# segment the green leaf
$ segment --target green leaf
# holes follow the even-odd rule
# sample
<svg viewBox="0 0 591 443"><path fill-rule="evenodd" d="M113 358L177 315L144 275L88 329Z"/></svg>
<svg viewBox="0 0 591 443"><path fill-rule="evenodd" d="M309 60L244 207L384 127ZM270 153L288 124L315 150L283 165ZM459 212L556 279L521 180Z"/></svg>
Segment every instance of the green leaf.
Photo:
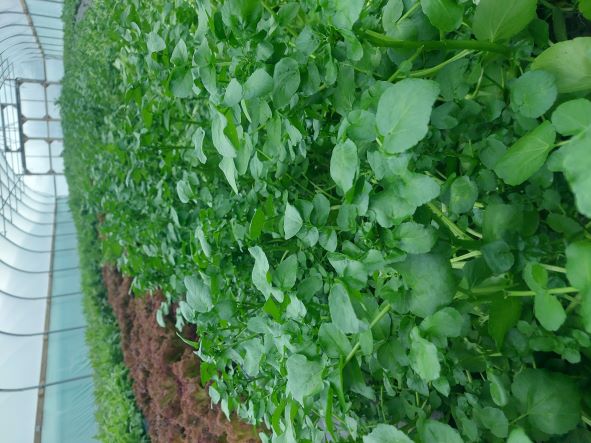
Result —
<svg viewBox="0 0 591 443"><path fill-rule="evenodd" d="M249 248L249 252L255 260L255 263L251 275L252 281L255 286L268 300L271 295L281 303L283 300L283 294L279 291L271 287L269 276L268 275L270 267L266 256L263 250L258 246Z"/></svg>
<svg viewBox="0 0 591 443"><path fill-rule="evenodd" d="M348 291L341 283L337 283L332 286L328 299L329 306L332 322L339 330L346 334L359 332L360 328L360 323L356 315L352 305Z"/></svg>
<svg viewBox="0 0 591 443"><path fill-rule="evenodd" d="M579 0L579 5L578 5L580 13L588 20L591 20L591 0Z"/></svg>
<svg viewBox="0 0 591 443"><path fill-rule="evenodd" d="M229 123L226 116L214 109L212 117L212 141L218 153L224 157L237 157L236 149L229 137L226 134L226 128L228 127Z"/></svg>
<svg viewBox="0 0 591 443"><path fill-rule="evenodd" d="M205 235L202 228L201 227L197 227L195 231L195 236L197 239L205 256L208 258L212 257L211 256L211 247L209 243L205 237Z"/></svg>
<svg viewBox="0 0 591 443"><path fill-rule="evenodd" d="M320 227L326 224L330 211L330 203L328 199L322 194L316 194L313 199L312 202L314 208L311 216L311 220L314 225Z"/></svg>
<svg viewBox="0 0 591 443"><path fill-rule="evenodd" d="M439 93L439 87L437 83L431 80L415 79L405 79L389 87L383 92L379 100L377 109L376 120L379 132L384 136L383 149L389 154L403 152L413 147L427 135L432 108Z"/></svg>
<svg viewBox="0 0 591 443"><path fill-rule="evenodd" d="M507 40L514 36L524 29L536 16L536 12L537 0L480 0L476 9L473 22L473 30L475 35L478 40L488 40L492 42Z"/></svg>
<svg viewBox="0 0 591 443"><path fill-rule="evenodd" d="M277 108L281 108L289 103L292 98L296 93L300 84L300 77L299 66L296 60L289 58L282 58L275 66L273 77L273 102Z"/></svg>
<svg viewBox="0 0 591 443"><path fill-rule="evenodd" d="M346 335L333 323L323 323L320 327L318 333L318 337L320 345L328 356L332 358L338 358L341 356L346 357L352 349L352 347Z"/></svg>
<svg viewBox="0 0 591 443"><path fill-rule="evenodd" d="M382 25L387 34L390 34L397 26L396 22L401 18L404 8L404 4L402 0L389 0L387 4L383 7L382 14Z"/></svg>
<svg viewBox="0 0 591 443"><path fill-rule="evenodd" d="M535 295L534 304L534 310L536 318L545 329L549 331L557 331L566 319L566 314L561 302L554 296L543 292Z"/></svg>
<svg viewBox="0 0 591 443"><path fill-rule="evenodd" d="M221 169L224 174L234 193L238 194L238 190L236 182L237 172L233 158L227 157L223 157L219 164L219 168Z"/></svg>
<svg viewBox="0 0 591 443"><path fill-rule="evenodd" d="M420 378L427 382L433 381L439 378L441 369L435 345L419 336L418 330L415 329L411 334L412 339L409 356L411 368L418 374Z"/></svg>
<svg viewBox="0 0 591 443"><path fill-rule="evenodd" d="M273 91L274 85L273 79L263 68L259 68L252 73L244 84L243 93L244 98L248 100L251 99L265 96Z"/></svg>
<svg viewBox="0 0 591 443"><path fill-rule="evenodd" d="M570 244L566 249L566 255L567 261L566 266L567 276L572 286L573 286L581 290L587 289L591 289L591 241L587 240L582 240Z"/></svg>
<svg viewBox="0 0 591 443"><path fill-rule="evenodd" d="M441 32L449 32L458 28L462 21L464 10L463 5L459 5L453 0L419 0L423 11L433 26L437 27Z"/></svg>
<svg viewBox="0 0 591 443"><path fill-rule="evenodd" d="M482 254L485 261L488 266L494 274L500 274L509 271L515 262L514 256L508 244L502 240L498 240L485 244L481 249Z"/></svg>
<svg viewBox="0 0 591 443"><path fill-rule="evenodd" d="M398 268L403 277L404 282L411 290L411 304L410 308L411 312L420 317L426 317L434 313L439 309L449 304L455 294L456 284L449 261L438 255L428 254L420 255L409 255L405 261L397 265Z"/></svg>
<svg viewBox="0 0 591 443"><path fill-rule="evenodd" d="M475 183L472 182L468 176L461 176L454 180L450 188L450 197L449 206L452 212L459 214L471 211L478 197L478 188Z"/></svg>
<svg viewBox="0 0 591 443"><path fill-rule="evenodd" d="M203 151L203 141L205 136L205 132L203 128L199 127L195 130L192 136L192 140L194 148L195 153L197 157L202 164L206 164L207 158Z"/></svg>
<svg viewBox="0 0 591 443"><path fill-rule="evenodd" d="M501 409L487 406L481 409L476 410L478 418L485 428L491 431L492 434L499 438L507 438L509 423L507 418Z"/></svg>
<svg viewBox="0 0 591 443"><path fill-rule="evenodd" d="M413 441L404 433L391 425L385 424L378 424L369 434L363 437L363 443L413 443Z"/></svg>
<svg viewBox="0 0 591 443"><path fill-rule="evenodd" d="M554 78L550 73L540 70L536 70L527 72L510 84L511 109L527 118L537 118L546 112L553 104L557 98L558 92Z"/></svg>
<svg viewBox="0 0 591 443"><path fill-rule="evenodd" d="M296 254L292 254L287 257L277 266L276 273L278 285L281 289L291 289L295 284L297 276L298 266L298 262Z"/></svg>
<svg viewBox="0 0 591 443"><path fill-rule="evenodd" d="M505 152L494 168L495 173L500 177L508 184L514 186L518 185L524 182L539 170L545 162L548 155L554 146L556 135L555 131L550 122L546 121L532 131L521 138Z"/></svg>
<svg viewBox="0 0 591 443"><path fill-rule="evenodd" d="M527 435L521 428L516 428L511 431L507 440L507 443L533 443L532 441Z"/></svg>
<svg viewBox="0 0 591 443"><path fill-rule="evenodd" d="M257 208L250 223L249 232L249 236L254 240L258 239L260 236L266 220L265 214L263 210L259 208Z"/></svg>
<svg viewBox="0 0 591 443"><path fill-rule="evenodd" d="M326 0L328 16L336 28L341 29L350 30L358 19L362 10L364 4L364 0Z"/></svg>
<svg viewBox="0 0 591 443"><path fill-rule="evenodd" d="M193 193L189 184L186 180L180 180L177 184L176 188L178 196L181 202L185 204L189 202Z"/></svg>
<svg viewBox="0 0 591 443"><path fill-rule="evenodd" d="M230 107L237 105L241 101L242 97L243 89L241 84L234 78L232 78L229 83L226 89L223 100L224 105Z"/></svg>
<svg viewBox="0 0 591 443"><path fill-rule="evenodd" d="M559 93L581 93L591 91L591 58L589 54L591 50L591 37L579 37L572 40L562 41L554 44L538 55L530 67L535 70L540 69L548 72L554 76Z"/></svg>
<svg viewBox="0 0 591 443"><path fill-rule="evenodd" d="M435 244L436 240L435 232L432 227L423 225L413 222L407 222L400 225L395 229L394 234L398 241L398 247L406 252L413 254L421 254L429 252Z"/></svg>
<svg viewBox="0 0 591 443"><path fill-rule="evenodd" d="M551 159L552 161L556 155L560 166L556 170L563 171L572 190L575 195L575 201L578 211L587 217L591 217L591 194L588 189L591 189L591 176L588 172L591 168L591 148L591 136L587 135L586 137L574 137L570 142L555 153Z"/></svg>
<svg viewBox="0 0 591 443"><path fill-rule="evenodd" d="M446 424L433 420L427 419L419 427L419 433L422 443L464 443L464 442L457 430Z"/></svg>
<svg viewBox="0 0 591 443"><path fill-rule="evenodd" d="M446 307L427 317L421 322L420 327L421 331L427 334L442 337L458 337L461 333L464 321L463 316L455 309L450 307Z"/></svg>
<svg viewBox="0 0 591 443"><path fill-rule="evenodd" d="M175 70L172 76L170 86L171 84L171 91L174 96L180 98L187 98L193 96L193 88L194 84L193 79L193 75L191 69L182 69L178 68L180 69Z"/></svg>
<svg viewBox="0 0 591 443"><path fill-rule="evenodd" d="M495 404L502 407L507 405L509 401L509 396L502 379L499 375L497 375L490 370L487 370L487 377L490 383L490 391L491 397Z"/></svg>
<svg viewBox="0 0 591 443"><path fill-rule="evenodd" d="M519 402L520 411L526 416L531 426L540 431L552 435L561 435L575 428L579 422L581 413L580 406L580 389L572 379L562 374L550 372L542 369L526 369L515 377L512 387L512 392Z"/></svg>
<svg viewBox="0 0 591 443"><path fill-rule="evenodd" d="M350 140L346 140L346 141L335 146L332 153L330 164L330 175L335 182L344 193L351 189L359 166L359 162L356 145Z"/></svg>
<svg viewBox="0 0 591 443"><path fill-rule="evenodd" d="M544 293L546 290L548 282L548 272L544 267L537 263L533 263L529 262L525 267L523 271L523 277L526 283L531 290L537 293Z"/></svg>
<svg viewBox="0 0 591 443"><path fill-rule="evenodd" d="M176 65L181 65L187 62L188 58L188 54L187 47L185 42L181 37L177 43L172 53L171 58L171 62Z"/></svg>
<svg viewBox="0 0 591 443"><path fill-rule="evenodd" d="M505 299L499 296L497 297L490 306L488 329L490 336L494 339L498 349L502 348L506 334L510 329L516 325L521 316L522 305L520 301L510 297Z"/></svg>
<svg viewBox="0 0 591 443"><path fill-rule="evenodd" d="M285 240L292 238L299 232L302 227L303 223L302 217L296 208L288 203L287 202L284 217L284 225L283 223L285 237L284 235Z"/></svg>
<svg viewBox="0 0 591 443"><path fill-rule="evenodd" d="M147 41L147 47L150 53L158 52L162 51L166 48L166 44L164 40L154 31L148 34Z"/></svg>
<svg viewBox="0 0 591 443"><path fill-rule="evenodd" d="M209 287L203 283L201 279L195 276L188 276L184 278L184 284L187 291L187 302L191 308L201 313L209 312L213 307L211 295Z"/></svg>
<svg viewBox="0 0 591 443"><path fill-rule="evenodd" d="M583 98L568 101L558 106L552 115L551 120L557 132L563 135L568 136L576 135L585 132L591 128L591 101Z"/></svg>
<svg viewBox="0 0 591 443"><path fill-rule="evenodd" d="M293 398L303 406L304 404L304 398L317 394L323 389L323 381L322 377L323 367L320 363L308 360L304 355L298 354L293 354L288 358L286 363L287 371L287 392L291 394Z"/></svg>

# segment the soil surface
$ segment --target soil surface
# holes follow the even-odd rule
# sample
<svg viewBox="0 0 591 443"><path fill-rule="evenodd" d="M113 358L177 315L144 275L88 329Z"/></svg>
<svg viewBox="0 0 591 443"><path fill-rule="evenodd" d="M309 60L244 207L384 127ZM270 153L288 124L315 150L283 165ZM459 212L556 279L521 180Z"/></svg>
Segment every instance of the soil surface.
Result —
<svg viewBox="0 0 591 443"><path fill-rule="evenodd" d="M131 280L121 276L113 267L103 267L103 278L109 294L109 299L118 321L121 332L121 341L125 362L131 373L136 400L147 421L149 434L153 443L163 443L254 442L258 441L252 427L236 421L229 422L218 408L212 408L206 389L201 386L200 379L199 360L192 350L177 337L172 322L165 328L161 328L156 321L156 313L163 298L162 294L148 295L138 298L129 294ZM184 332L188 338L195 339L188 330Z"/></svg>

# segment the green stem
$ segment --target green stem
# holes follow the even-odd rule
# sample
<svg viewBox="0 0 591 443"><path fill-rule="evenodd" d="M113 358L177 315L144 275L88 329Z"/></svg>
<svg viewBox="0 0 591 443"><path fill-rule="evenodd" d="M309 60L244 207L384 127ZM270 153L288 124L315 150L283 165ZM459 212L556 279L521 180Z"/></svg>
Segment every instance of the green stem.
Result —
<svg viewBox="0 0 591 443"><path fill-rule="evenodd" d="M462 50L461 52L439 64L435 66L428 68L411 72L409 76L414 78L419 77L426 77L436 73L440 70L444 68L445 66L465 57L474 52L473 50Z"/></svg>
<svg viewBox="0 0 591 443"><path fill-rule="evenodd" d="M447 217L443 213L438 207L431 202L430 201L427 205L435 217L441 224L445 225L454 236L459 239L464 240L471 240L471 238L460 228Z"/></svg>
<svg viewBox="0 0 591 443"><path fill-rule="evenodd" d="M481 256L482 254L480 251L476 250L469 252L469 253L458 256L451 259L450 260L451 263L455 263L458 262L463 261L470 258Z"/></svg>
<svg viewBox="0 0 591 443"><path fill-rule="evenodd" d="M420 2L418 1L402 16L398 21L400 22L406 19L415 11L420 7Z"/></svg>
<svg viewBox="0 0 591 443"><path fill-rule="evenodd" d="M371 329L390 311L392 307L387 301L377 314L368 327ZM359 339L346 358L344 364L345 365L352 359L360 347L360 342Z"/></svg>
<svg viewBox="0 0 591 443"><path fill-rule="evenodd" d="M576 288L572 287L565 287L563 288L558 288L548 289L546 293L553 294L566 294L580 291ZM520 297L535 296L537 292L531 291L505 291L508 296Z"/></svg>
<svg viewBox="0 0 591 443"><path fill-rule="evenodd" d="M426 50L470 50L492 52L496 53L507 54L511 52L511 48L507 46L501 45L495 43L483 42L475 40L438 40L424 41L398 40L386 35L369 30L363 32L365 38L371 43L379 47L384 47L406 49L414 49L422 47Z"/></svg>
<svg viewBox="0 0 591 443"><path fill-rule="evenodd" d="M567 272L565 268L551 265L545 264L541 264L541 266L547 270L560 273L565 273Z"/></svg>

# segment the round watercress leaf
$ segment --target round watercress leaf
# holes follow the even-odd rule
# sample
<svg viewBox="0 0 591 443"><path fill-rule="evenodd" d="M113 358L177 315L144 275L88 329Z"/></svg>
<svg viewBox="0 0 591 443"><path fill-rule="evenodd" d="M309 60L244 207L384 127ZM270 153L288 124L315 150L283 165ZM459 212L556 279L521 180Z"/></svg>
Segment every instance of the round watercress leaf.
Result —
<svg viewBox="0 0 591 443"><path fill-rule="evenodd" d="M454 296L456 288L456 284L451 267L450 262L439 255L429 254L424 254L420 255L409 255L404 262L396 265L399 271L402 275L405 283L412 291L411 298L411 312L420 317L426 317L434 313L440 308L449 304Z"/></svg>
<svg viewBox="0 0 591 443"><path fill-rule="evenodd" d="M171 55L171 62L176 65L181 65L187 62L188 58L188 54L187 47L185 42L181 37L177 43Z"/></svg>
<svg viewBox="0 0 591 443"><path fill-rule="evenodd" d="M282 289L291 289L295 284L297 276L298 264L297 256L294 253L286 258L278 265L275 273L276 277L277 285Z"/></svg>
<svg viewBox="0 0 591 443"><path fill-rule="evenodd" d="M591 241L587 240L582 240L570 244L566 249L566 255L567 261L566 266L567 276L570 283L578 289L582 290L591 288Z"/></svg>
<svg viewBox="0 0 591 443"><path fill-rule="evenodd" d="M147 41L147 47L150 53L158 52L162 51L166 48L166 44L164 40L154 31L148 34Z"/></svg>
<svg viewBox="0 0 591 443"><path fill-rule="evenodd" d="M419 433L422 443L464 443L464 442L457 430L446 424L438 421L428 419L419 425Z"/></svg>
<svg viewBox="0 0 591 443"><path fill-rule="evenodd" d="M350 30L358 19L362 10L364 4L364 0L326 0L325 2L327 15L336 28L341 29Z"/></svg>
<svg viewBox="0 0 591 443"><path fill-rule="evenodd" d="M457 214L468 212L472 209L478 197L478 188L474 182L467 176L462 176L454 180L450 188L450 197L449 206L451 211Z"/></svg>
<svg viewBox="0 0 591 443"><path fill-rule="evenodd" d="M356 141L373 141L376 137L376 124L375 115L371 112L364 110L352 110L347 116L347 120L349 124L347 131L347 135L352 139Z"/></svg>
<svg viewBox="0 0 591 443"><path fill-rule="evenodd" d="M192 195L192 191L189 183L185 180L180 180L177 184L176 188L178 196L181 202L185 204L189 202Z"/></svg>
<svg viewBox="0 0 591 443"><path fill-rule="evenodd" d="M356 175L359 166L359 162L357 148L354 142L350 140L346 140L346 141L335 146L333 150L330 162L330 174L332 178L342 191L345 193L352 188L354 179Z"/></svg>
<svg viewBox="0 0 591 443"><path fill-rule="evenodd" d="M542 293L535 294L534 305L534 310L536 318L545 329L549 331L557 331L566 319L566 314L564 309L557 297L547 293Z"/></svg>
<svg viewBox="0 0 591 443"><path fill-rule="evenodd" d="M505 152L496 165L494 169L495 173L508 184L514 186L518 185L524 182L539 170L545 162L548 155L554 146L556 135L554 128L550 122L546 121L532 131L521 138Z"/></svg>
<svg viewBox="0 0 591 443"><path fill-rule="evenodd" d="M243 89L240 83L234 78L232 78L229 83L226 89L223 100L224 105L230 107L237 105L241 101L242 97Z"/></svg>
<svg viewBox="0 0 591 443"><path fill-rule="evenodd" d="M409 356L411 368L417 373L422 380L429 382L439 378L441 369L437 353L437 349L434 344L419 336L418 330L415 329L412 334L411 332L412 340Z"/></svg>
<svg viewBox="0 0 591 443"><path fill-rule="evenodd" d="M490 336L494 339L498 349L502 348L506 334L510 329L516 325L521 316L522 307L522 303L513 297L509 297L504 299L499 296L490 306L489 315L489 320L488 329Z"/></svg>
<svg viewBox="0 0 591 443"><path fill-rule="evenodd" d="M527 435L521 428L516 428L511 431L507 440L507 443L533 443L532 441Z"/></svg>
<svg viewBox="0 0 591 443"><path fill-rule="evenodd" d="M293 206L287 203L284 216L284 231L285 239L289 239L295 236L300 230L302 228L303 222L302 218L298 210Z"/></svg>
<svg viewBox="0 0 591 443"><path fill-rule="evenodd" d="M273 102L277 108L281 108L288 104L298 89L300 84L300 77L299 66L296 60L289 58L282 58L275 66L273 77Z"/></svg>
<svg viewBox="0 0 591 443"><path fill-rule="evenodd" d="M363 437L363 443L413 443L413 441L405 434L391 425L383 424L378 424L372 431L371 433Z"/></svg>
<svg viewBox="0 0 591 443"><path fill-rule="evenodd" d="M510 84L511 109L516 112L525 117L536 118L542 115L552 106L556 99L558 93L554 78L550 73L540 70L527 72Z"/></svg>
<svg viewBox="0 0 591 443"><path fill-rule="evenodd" d="M192 96L194 83L193 80L193 75L191 69L187 68L188 69L177 68L173 73L170 84L172 94L176 97L181 98L187 98Z"/></svg>
<svg viewBox="0 0 591 443"><path fill-rule="evenodd" d="M477 409L477 415L480 421L485 428L491 431L492 434L499 438L503 438L507 437L509 424L508 420L502 410L494 407L488 407L488 406L481 409Z"/></svg>
<svg viewBox="0 0 591 443"><path fill-rule="evenodd" d="M404 4L402 0L389 0L382 10L382 26L388 35L396 27L396 23L402 15L404 7Z"/></svg>
<svg viewBox="0 0 591 443"><path fill-rule="evenodd" d="M589 146L591 146L591 136L587 135L582 137L575 137L552 156L550 160L556 160L557 166L554 170L558 170L563 171L572 190L575 195L575 203L578 211L587 217L591 217L591 194L588 189L591 189L591 176L588 172L591 168L591 155L589 155Z"/></svg>
<svg viewBox="0 0 591 443"><path fill-rule="evenodd" d="M359 332L360 328L360 323L356 315L347 290L341 283L337 283L331 288L328 299L329 306L332 322L339 330L346 334Z"/></svg>
<svg viewBox="0 0 591 443"><path fill-rule="evenodd" d="M423 11L428 18L431 24L443 32L449 32L458 28L462 21L464 9L463 5L459 5L455 0L420 0L421 7Z"/></svg>
<svg viewBox="0 0 591 443"><path fill-rule="evenodd" d="M550 435L562 435L575 428L580 420L580 389L572 379L562 374L550 372L542 369L526 369L515 377L511 388L513 394L519 402L519 407L522 414L527 416L528 423L536 429Z"/></svg>
<svg viewBox="0 0 591 443"><path fill-rule="evenodd" d="M491 371L487 371L487 377L490 384L489 389L491 397L495 404L502 407L507 405L509 401L509 396L506 389L504 384L500 376L495 374Z"/></svg>
<svg viewBox="0 0 591 443"><path fill-rule="evenodd" d="M341 356L347 356L352 349L352 347L346 335L332 323L323 323L320 327L318 333L318 337L321 347L328 356L332 358L338 358Z"/></svg>
<svg viewBox="0 0 591 443"><path fill-rule="evenodd" d="M202 280L196 276L188 276L184 278L184 284L187 291L187 302L190 307L196 311L201 313L210 312L213 306L210 290L208 286L204 284Z"/></svg>
<svg viewBox="0 0 591 443"><path fill-rule="evenodd" d="M303 355L299 354L293 354L288 358L286 363L287 373L287 392L291 394L293 398L303 406L304 398L318 393L322 390L323 384L322 374L323 368L321 363L310 361Z"/></svg>
<svg viewBox="0 0 591 443"><path fill-rule="evenodd" d="M514 36L524 29L536 16L536 12L537 0L480 0L476 9L473 22L473 30L475 35L478 40L487 40L493 42L507 40Z"/></svg>
<svg viewBox="0 0 591 443"><path fill-rule="evenodd" d="M398 241L398 247L406 252L413 254L421 254L429 252L435 244L436 240L435 232L432 227L423 225L413 222L408 222L400 225L395 229L394 234Z"/></svg>
<svg viewBox="0 0 591 443"><path fill-rule="evenodd" d="M591 101L583 98L568 101L558 106L551 116L551 120L557 132L563 135L568 136L576 135L586 131L591 127Z"/></svg>
<svg viewBox="0 0 591 443"><path fill-rule="evenodd" d="M502 240L498 240L485 244L481 249L484 260L494 274L500 274L508 271L513 266L515 259L508 244Z"/></svg>
<svg viewBox="0 0 591 443"><path fill-rule="evenodd" d="M548 279L548 273L546 269L539 264L529 262L525 267L523 271L523 277L526 283L531 290L537 293L544 293L547 287Z"/></svg>
<svg viewBox="0 0 591 443"><path fill-rule="evenodd" d="M589 54L591 51L591 37L579 37L572 40L562 41L554 44L537 56L531 66L532 69L540 69L549 72L554 76L559 93L577 93L588 92L591 88L591 58Z"/></svg>
<svg viewBox="0 0 591 443"><path fill-rule="evenodd" d="M266 96L268 94L273 91L274 85L273 79L263 68L259 68L250 75L244 85L243 92L244 98L248 100L254 98Z"/></svg>
<svg viewBox="0 0 591 443"><path fill-rule="evenodd" d="M446 307L425 318L420 325L420 329L426 334L442 337L458 337L461 333L464 321L462 315L455 309L450 307Z"/></svg>
<svg viewBox="0 0 591 443"><path fill-rule="evenodd" d="M431 80L415 79L405 79L384 90L379 100L377 109L376 120L379 132L385 137L383 145L383 149L389 154L403 152L413 147L427 135L429 122L433 106L439 93L439 87L437 83Z"/></svg>

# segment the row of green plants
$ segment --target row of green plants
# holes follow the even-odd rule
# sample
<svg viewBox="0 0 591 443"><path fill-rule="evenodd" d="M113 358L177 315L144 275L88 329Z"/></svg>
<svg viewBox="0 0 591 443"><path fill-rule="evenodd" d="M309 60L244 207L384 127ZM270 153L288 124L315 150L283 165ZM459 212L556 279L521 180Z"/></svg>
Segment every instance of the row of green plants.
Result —
<svg viewBox="0 0 591 443"><path fill-rule="evenodd" d="M284 442L358 441L375 442L585 441L591 438L591 337L591 182L589 178L591 133L591 37L579 37L589 31L589 2L518 0L308 0L293 2L276 0L104 0L77 30L77 44L69 48L63 99L67 173L78 208L99 224L103 257L133 279L132 289L138 296L160 288L166 296L155 322L173 316L179 331L187 324L195 326L199 341L185 340L201 360L201 379L222 411L259 427L261 441Z"/></svg>
<svg viewBox="0 0 591 443"><path fill-rule="evenodd" d="M81 281L84 311L87 322L86 339L89 349L89 357L93 369L94 391L96 405L97 439L104 442L131 443L141 443L149 441L145 433L143 418L135 403L129 371L124 364L118 325L108 301L106 290L101 277L102 257L100 241L98 237L98 221L96 214L85 208L81 192L76 190L80 180L70 176L69 181L71 189L69 202L78 234L78 250L80 259ZM64 126L68 129L65 143L70 147L75 146L77 142L84 143L84 125L92 124L97 115L79 115L80 119L72 120L69 111L67 86L62 101L62 109L65 120ZM63 16L65 37L64 42L65 54L73 53L78 44L78 33L87 26L85 21L79 24L75 23L75 15L79 0L67 0L64 4ZM66 55L65 65L67 72L71 71L70 58ZM100 8L95 8L90 14L100 14Z"/></svg>

